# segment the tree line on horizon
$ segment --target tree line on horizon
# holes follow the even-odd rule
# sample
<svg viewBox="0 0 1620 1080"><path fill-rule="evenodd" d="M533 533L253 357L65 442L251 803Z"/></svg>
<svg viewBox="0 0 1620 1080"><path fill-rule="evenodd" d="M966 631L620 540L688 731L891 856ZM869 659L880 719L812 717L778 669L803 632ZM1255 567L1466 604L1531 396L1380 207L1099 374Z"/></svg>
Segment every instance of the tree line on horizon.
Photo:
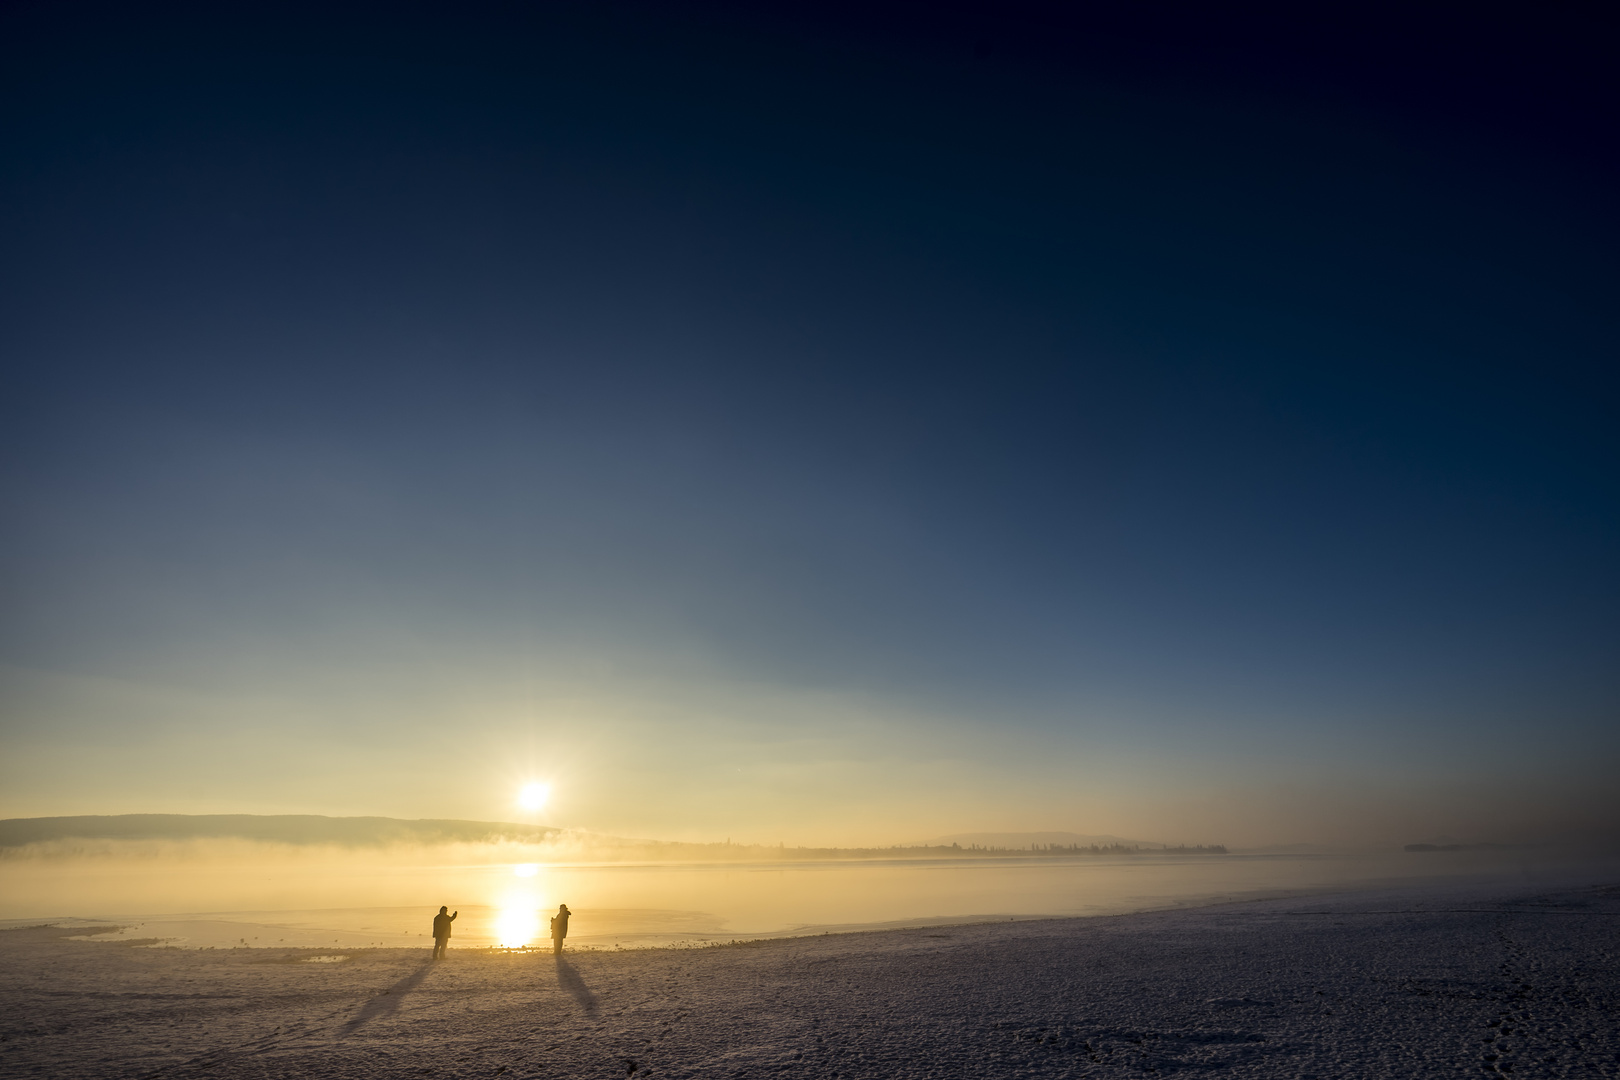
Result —
<svg viewBox="0 0 1620 1080"><path fill-rule="evenodd" d="M1151 845L1116 843L1106 844L1031 844L1019 847L1006 847L953 843L949 845L894 845L886 847L814 847L777 845L737 844L728 840L722 843L699 844L676 842L659 843L662 848L703 848L720 852L741 854L758 852L798 858L862 858L908 856L1008 857L1021 856L1099 856L1168 854L1187 855L1224 855L1229 853L1225 845Z"/></svg>

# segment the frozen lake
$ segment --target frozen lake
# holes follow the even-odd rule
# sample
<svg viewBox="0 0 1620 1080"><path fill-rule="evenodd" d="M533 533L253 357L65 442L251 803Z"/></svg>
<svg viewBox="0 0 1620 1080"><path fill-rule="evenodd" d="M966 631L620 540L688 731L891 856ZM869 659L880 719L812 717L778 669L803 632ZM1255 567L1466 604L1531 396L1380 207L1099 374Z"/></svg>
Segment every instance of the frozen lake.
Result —
<svg viewBox="0 0 1620 1080"><path fill-rule="evenodd" d="M680 944L905 925L1113 914L1196 906L1215 902L1441 881L1520 881L1527 885L1556 884L1575 862L1548 849L1416 853L1167 855L917 859L693 864L627 864L516 862L425 863L390 859L376 852L342 858L151 858L11 859L2 864L7 924L68 918L127 925L120 935L184 947L395 947L427 942L429 920L440 903L460 911L453 946L521 948L545 943L547 917L562 902L572 909L570 945L604 948Z"/></svg>
<svg viewBox="0 0 1620 1080"><path fill-rule="evenodd" d="M1026 1077L1235 1075L1247 1078L1614 1077L1619 1051L1620 886L1595 862L1581 887L1558 890L1520 880L1411 879L1389 888L1113 916L912 928L751 941L709 948L588 948L563 953L461 947L436 963L425 948L138 948L75 940L52 926L0 930L0 1005L8 1019L0 1045L0 1074L121 1078L477 1076L540 1080L633 1076L634 1080L731 1080L737 1076L949 1080ZM787 874L787 880L871 880L888 869ZM1019 870L944 877L1016 880Z"/></svg>

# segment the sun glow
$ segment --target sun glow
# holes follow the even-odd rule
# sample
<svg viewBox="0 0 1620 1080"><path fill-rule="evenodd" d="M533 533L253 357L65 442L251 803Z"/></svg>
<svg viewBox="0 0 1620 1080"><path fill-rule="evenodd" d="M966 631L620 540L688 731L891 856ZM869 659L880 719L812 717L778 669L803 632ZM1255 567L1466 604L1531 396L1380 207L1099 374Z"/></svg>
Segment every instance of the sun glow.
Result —
<svg viewBox="0 0 1620 1080"><path fill-rule="evenodd" d="M518 948L531 942L537 934L539 926L538 915L532 907L509 907L501 910L495 921L496 938L499 946L505 948Z"/></svg>
<svg viewBox="0 0 1620 1080"><path fill-rule="evenodd" d="M513 872L516 876L523 877L535 877L538 872L538 865L531 863L513 865Z"/></svg>
<svg viewBox="0 0 1620 1080"><path fill-rule="evenodd" d="M529 783L523 787L519 795L518 802L525 809L531 811L537 811L544 807L548 799L551 785L542 783Z"/></svg>

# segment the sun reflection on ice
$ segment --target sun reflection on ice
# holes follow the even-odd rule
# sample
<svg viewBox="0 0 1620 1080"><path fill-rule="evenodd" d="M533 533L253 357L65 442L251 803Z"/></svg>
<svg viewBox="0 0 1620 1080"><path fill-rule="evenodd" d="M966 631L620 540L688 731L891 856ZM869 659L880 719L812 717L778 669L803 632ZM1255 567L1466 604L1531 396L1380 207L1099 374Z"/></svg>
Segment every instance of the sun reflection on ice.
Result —
<svg viewBox="0 0 1620 1080"><path fill-rule="evenodd" d="M529 944L538 934L539 922L536 910L530 907L506 907L501 910L497 916L495 923L496 936L498 945L503 948L516 948Z"/></svg>

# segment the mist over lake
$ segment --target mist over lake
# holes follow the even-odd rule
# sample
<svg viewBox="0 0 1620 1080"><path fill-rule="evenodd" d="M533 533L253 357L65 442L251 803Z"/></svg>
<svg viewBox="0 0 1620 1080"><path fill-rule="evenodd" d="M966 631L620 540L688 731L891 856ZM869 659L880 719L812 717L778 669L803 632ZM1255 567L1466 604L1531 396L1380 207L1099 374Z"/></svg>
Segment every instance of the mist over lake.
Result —
<svg viewBox="0 0 1620 1080"><path fill-rule="evenodd" d="M458 945L518 948L542 943L545 916L563 902L575 912L571 939L586 947L635 947L915 925L1112 914L1379 886L1510 880L1555 882L1609 863L1599 851L1547 847L1413 845L1420 850L1229 852L1224 848L1176 851L1142 843L1058 844L1064 834L979 834L996 845L899 846L887 849L801 849L658 843L501 823L370 819L138 816L0 821L0 871L8 885L0 920L56 918L129 924L110 938L184 947L399 946L423 940L428 915L442 903L465 912L455 931Z"/></svg>

